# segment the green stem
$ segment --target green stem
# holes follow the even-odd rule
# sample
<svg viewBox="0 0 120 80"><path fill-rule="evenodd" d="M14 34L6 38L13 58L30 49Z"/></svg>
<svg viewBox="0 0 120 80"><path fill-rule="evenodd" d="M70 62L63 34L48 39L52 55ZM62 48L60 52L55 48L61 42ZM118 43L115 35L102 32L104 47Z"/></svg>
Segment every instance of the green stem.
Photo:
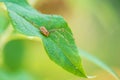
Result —
<svg viewBox="0 0 120 80"><path fill-rule="evenodd" d="M13 31L13 29L11 25L4 31L5 32L1 34L0 37L0 52L1 52L7 42Z"/></svg>
<svg viewBox="0 0 120 80"><path fill-rule="evenodd" d="M12 29L11 25L1 34L0 35L0 65L1 65L3 61L2 52L3 49L6 43L8 42L9 38L11 35L13 31L13 27Z"/></svg>
<svg viewBox="0 0 120 80"><path fill-rule="evenodd" d="M113 76L117 79L115 80L120 80L120 78L118 74L111 68L102 61L97 58L94 56L78 48L80 55L90 61L97 65L108 72Z"/></svg>

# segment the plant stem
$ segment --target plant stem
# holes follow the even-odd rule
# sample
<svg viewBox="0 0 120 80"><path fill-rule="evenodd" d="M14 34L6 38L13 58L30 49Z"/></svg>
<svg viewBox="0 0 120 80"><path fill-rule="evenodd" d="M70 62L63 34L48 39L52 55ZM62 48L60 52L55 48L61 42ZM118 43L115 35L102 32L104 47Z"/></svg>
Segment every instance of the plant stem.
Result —
<svg viewBox="0 0 120 80"><path fill-rule="evenodd" d="M9 37L10 37L13 31L13 29L11 25L9 25L7 29L1 34L0 35L0 65L1 65L3 61L2 52L6 43L9 41Z"/></svg>
<svg viewBox="0 0 120 80"><path fill-rule="evenodd" d="M5 45L11 35L13 31L13 29L11 25L4 31L5 32L1 34L0 37L0 52L1 52Z"/></svg>

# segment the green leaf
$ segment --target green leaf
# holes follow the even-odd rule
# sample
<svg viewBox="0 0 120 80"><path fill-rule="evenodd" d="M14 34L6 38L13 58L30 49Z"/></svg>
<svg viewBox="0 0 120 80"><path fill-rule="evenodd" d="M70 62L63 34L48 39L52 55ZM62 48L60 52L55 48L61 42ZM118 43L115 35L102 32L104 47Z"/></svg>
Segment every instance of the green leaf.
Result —
<svg viewBox="0 0 120 80"><path fill-rule="evenodd" d="M21 40L11 40L13 41L9 41L5 46L3 50L4 55L3 53L4 61L4 63L6 67L12 70L16 70L20 68L21 67L24 54L24 42Z"/></svg>
<svg viewBox="0 0 120 80"><path fill-rule="evenodd" d="M82 67L81 60L81 59L79 55L78 50L74 41L72 33L70 29L65 21L61 16L53 15L49 15L41 14L39 13L30 6L28 4L25 0L19 0L21 1L15 0L2 0L5 4L7 7L9 14L10 17L12 22L13 22L14 27L17 31L26 35L32 36L36 36L41 38L42 40L46 51L51 60L52 60L66 70L78 76L83 77L87 77ZM40 31L39 29L42 25L43 26L51 33L47 36L43 35Z"/></svg>
<svg viewBox="0 0 120 80"><path fill-rule="evenodd" d="M120 78L118 74L112 69L103 62L94 56L80 49L79 50L79 54L83 57L87 59L97 65L102 68L108 72L116 78L116 80L120 80Z"/></svg>
<svg viewBox="0 0 120 80"><path fill-rule="evenodd" d="M8 26L9 22L8 17L5 11L1 8L0 9L0 35L3 31L4 33L4 31Z"/></svg>

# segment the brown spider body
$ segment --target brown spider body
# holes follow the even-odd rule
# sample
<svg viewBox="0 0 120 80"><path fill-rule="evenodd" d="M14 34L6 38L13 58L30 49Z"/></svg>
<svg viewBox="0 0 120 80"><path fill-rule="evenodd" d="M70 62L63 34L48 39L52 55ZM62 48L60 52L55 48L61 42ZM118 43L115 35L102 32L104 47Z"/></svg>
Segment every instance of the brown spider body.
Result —
<svg viewBox="0 0 120 80"><path fill-rule="evenodd" d="M44 26L42 26L39 28L41 33L45 36L48 37L50 33L49 32Z"/></svg>

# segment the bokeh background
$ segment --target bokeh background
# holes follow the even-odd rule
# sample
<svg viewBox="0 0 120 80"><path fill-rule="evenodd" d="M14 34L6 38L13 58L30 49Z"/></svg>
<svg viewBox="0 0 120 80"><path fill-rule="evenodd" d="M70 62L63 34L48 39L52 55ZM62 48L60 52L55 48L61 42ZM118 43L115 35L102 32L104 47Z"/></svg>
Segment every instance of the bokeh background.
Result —
<svg viewBox="0 0 120 80"><path fill-rule="evenodd" d="M113 69L120 75L120 22L120 0L28 0L29 3L40 12L47 14L55 14L62 15L68 23L73 32L74 36L77 46L91 54L94 55L100 59ZM49 59L43 47L43 45L41 41L37 38L31 38L33 37L26 38L14 31L12 33L9 38L5 38L6 32L10 30L9 29L3 32L2 31L7 28L4 26L10 26L9 21L9 17L8 19L7 12L2 8L4 7L0 7L0 60L0 80L88 80L90 79L86 79L80 78L64 70ZM110 74L100 68L82 57L83 63L83 65L88 75L94 75L97 77L89 80L115 80ZM1 45L6 41L3 40L7 39L7 43L5 45Z"/></svg>

